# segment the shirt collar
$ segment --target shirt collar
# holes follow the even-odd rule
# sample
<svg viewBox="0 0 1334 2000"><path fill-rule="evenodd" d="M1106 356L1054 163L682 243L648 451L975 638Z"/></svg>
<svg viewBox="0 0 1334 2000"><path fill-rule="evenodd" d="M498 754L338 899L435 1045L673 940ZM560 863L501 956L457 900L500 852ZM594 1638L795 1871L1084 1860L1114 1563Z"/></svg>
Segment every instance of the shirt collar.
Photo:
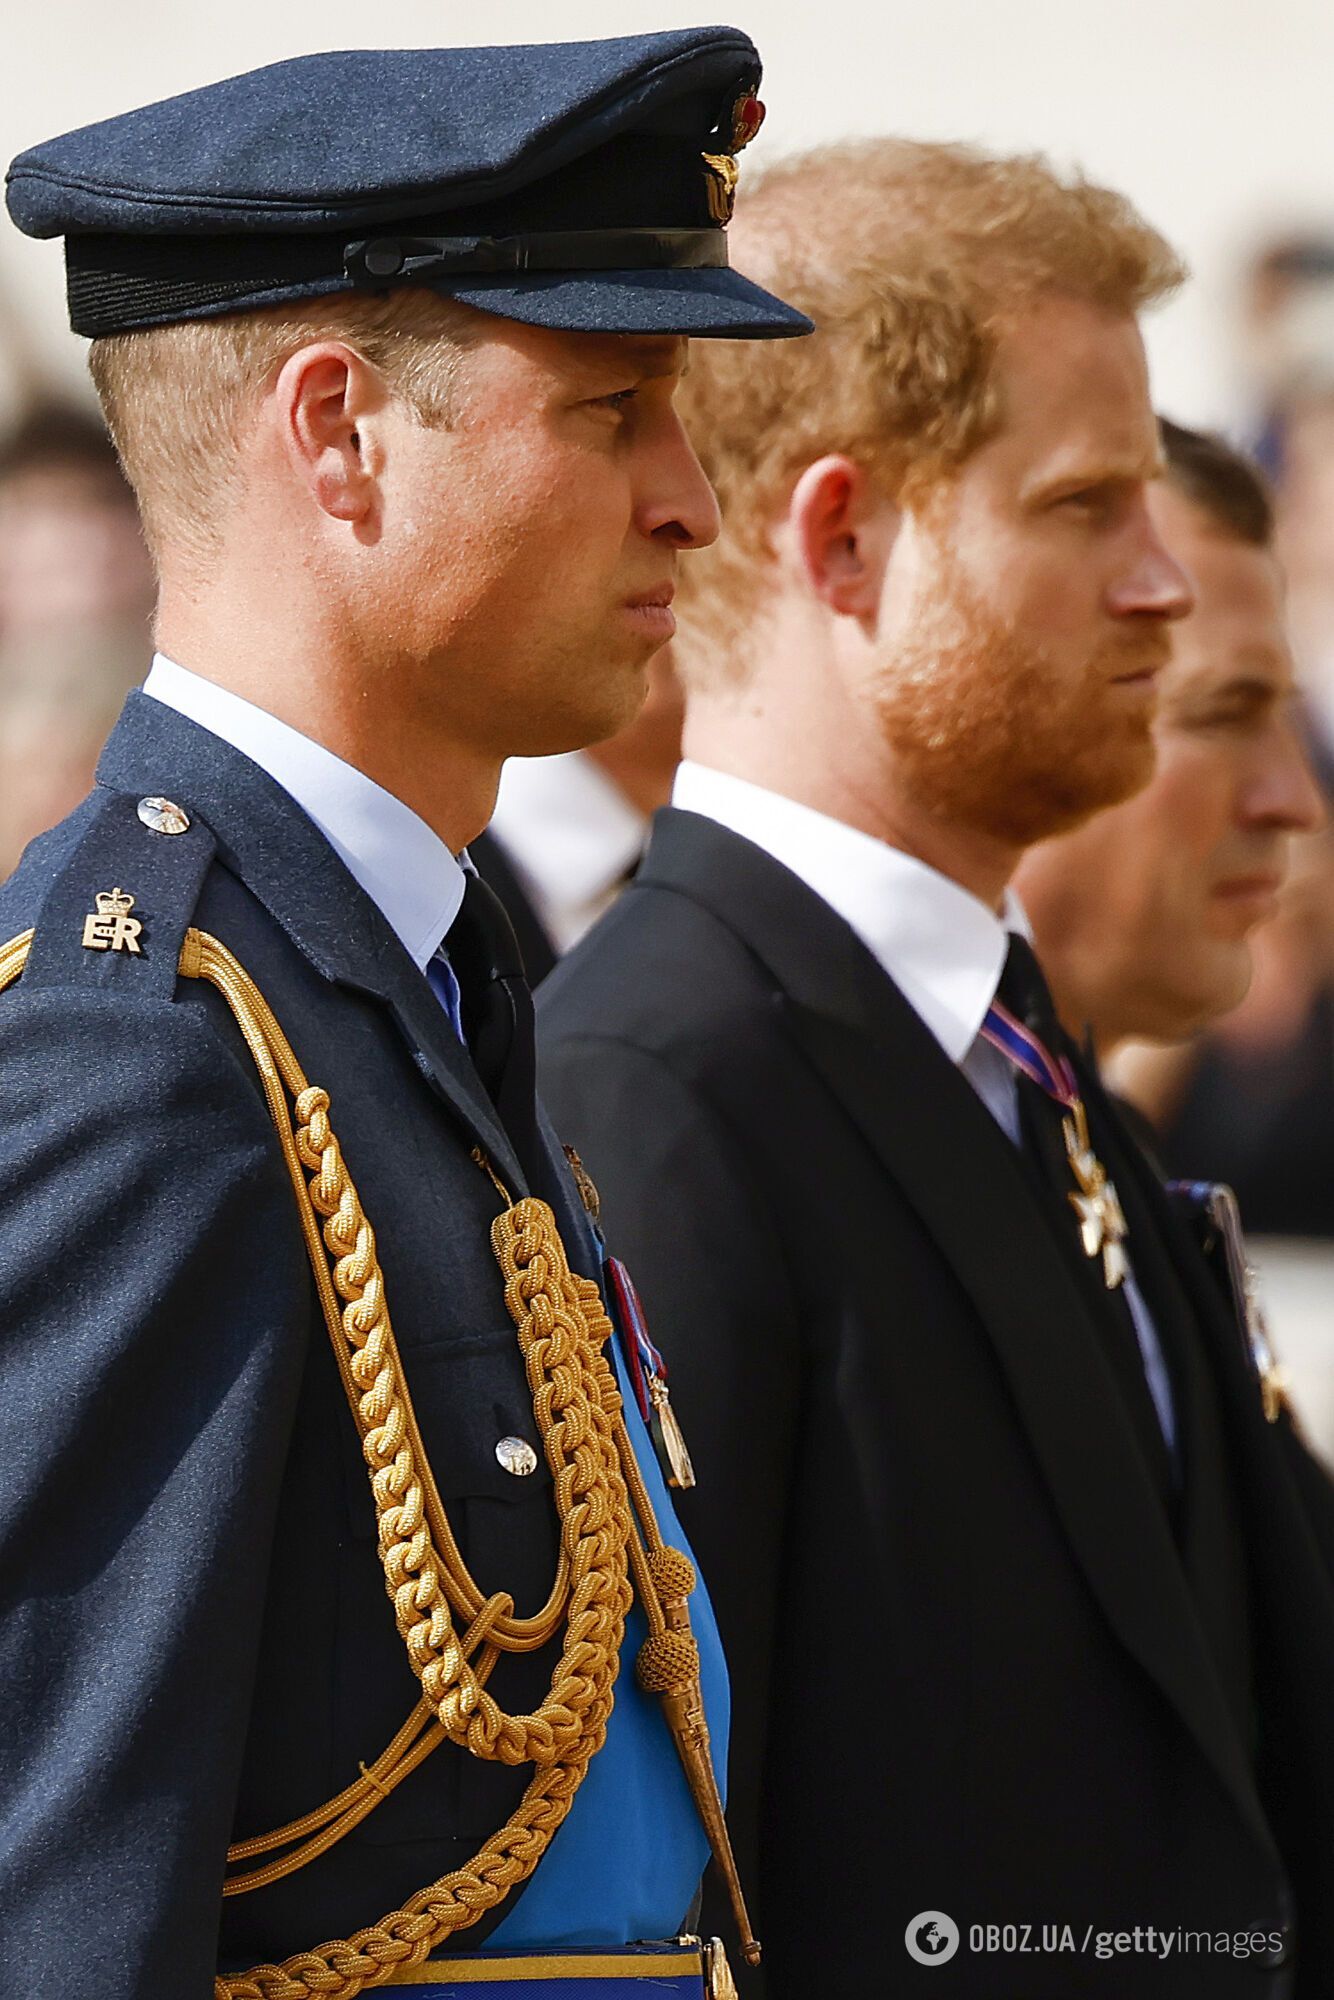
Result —
<svg viewBox="0 0 1334 2000"><path fill-rule="evenodd" d="M752 841L791 871L842 916L897 985L953 1062L961 1062L975 1041L998 986L1011 929L1027 934L1027 920L1017 898L1009 890L1000 916L962 886L915 857L838 820L753 783L686 761L677 770L672 805L707 817Z"/></svg>
<svg viewBox="0 0 1334 2000"><path fill-rule="evenodd" d="M312 820L366 894L373 900L420 969L424 970L459 912L465 885L464 868L437 834L409 807L362 772L258 706L157 654L143 691L232 745L283 787Z"/></svg>
<svg viewBox="0 0 1334 2000"><path fill-rule="evenodd" d="M630 873L641 856L647 836L647 821L591 757L579 751L546 757L509 759L504 768L491 829L547 911L573 915L598 905Z"/></svg>

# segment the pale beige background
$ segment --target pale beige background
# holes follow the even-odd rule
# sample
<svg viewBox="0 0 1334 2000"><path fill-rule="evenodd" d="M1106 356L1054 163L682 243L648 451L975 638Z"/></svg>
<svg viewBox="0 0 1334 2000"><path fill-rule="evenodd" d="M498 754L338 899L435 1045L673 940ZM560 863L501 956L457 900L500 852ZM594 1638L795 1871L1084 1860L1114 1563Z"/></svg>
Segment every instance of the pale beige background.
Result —
<svg viewBox="0 0 1334 2000"><path fill-rule="evenodd" d="M755 37L764 55L770 119L755 156L845 133L891 130L1045 149L1125 188L1187 252L1198 275L1190 291L1163 315L1151 334L1160 400L1185 420L1235 423L1243 414L1227 323L1235 262L1248 242L1271 223L1334 214L1334 4L1329 0L933 0L914 7L877 0L734 0L695 9L674 0L505 0L489 6L410 0L375 7L339 0L0 0L0 147L6 157L53 132L264 62L320 47L540 40L734 19ZM62 327L59 249L29 243L0 222L0 309L22 334L28 368L61 377L78 376L82 350ZM14 337L0 325L0 356Z"/></svg>

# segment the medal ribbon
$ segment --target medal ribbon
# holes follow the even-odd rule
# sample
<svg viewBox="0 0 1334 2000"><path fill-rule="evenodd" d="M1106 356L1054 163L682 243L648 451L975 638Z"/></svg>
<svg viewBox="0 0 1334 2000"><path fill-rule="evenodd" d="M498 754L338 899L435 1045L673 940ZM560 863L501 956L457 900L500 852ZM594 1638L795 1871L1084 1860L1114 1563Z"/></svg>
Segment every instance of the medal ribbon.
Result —
<svg viewBox="0 0 1334 2000"><path fill-rule="evenodd" d="M667 1386L667 1367L648 1334L643 1309L633 1282L623 1262L608 1254L604 1262L611 1278L623 1348L639 1408L657 1449L668 1485L682 1490L695 1486L695 1477L688 1449L671 1404Z"/></svg>
<svg viewBox="0 0 1334 2000"><path fill-rule="evenodd" d="M605 1264L611 1278L621 1326L629 1336L624 1343L627 1363L641 1414L646 1424L651 1423L652 1405L648 1383L650 1379L667 1380L667 1369L661 1355L649 1337L642 1306L632 1279L625 1265L616 1256L606 1255Z"/></svg>
<svg viewBox="0 0 1334 2000"><path fill-rule="evenodd" d="M982 1037L999 1050L1025 1075L1068 1112L1080 1102L1077 1080L1072 1066L1066 1057L1055 1058L1038 1036L996 999L989 1008L980 1030Z"/></svg>

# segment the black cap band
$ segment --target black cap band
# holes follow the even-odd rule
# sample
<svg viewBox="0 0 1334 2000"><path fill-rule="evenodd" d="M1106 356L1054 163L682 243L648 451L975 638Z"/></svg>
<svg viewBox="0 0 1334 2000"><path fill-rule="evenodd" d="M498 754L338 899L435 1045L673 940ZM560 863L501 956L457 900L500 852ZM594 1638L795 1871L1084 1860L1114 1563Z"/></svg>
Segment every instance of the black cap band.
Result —
<svg viewBox="0 0 1334 2000"><path fill-rule="evenodd" d="M189 318L214 316L291 300L481 274L727 268L726 234L721 228L552 231L504 236L380 236L348 242L344 236L135 237L90 235L69 237L66 244L67 290L71 325L76 332L94 338Z"/></svg>
<svg viewBox="0 0 1334 2000"><path fill-rule="evenodd" d="M725 235L721 228L655 230L641 228L537 232L510 236L384 236L349 244L345 256L346 277L358 288L419 282L453 274L500 273L535 271L576 273L613 270L727 268L729 263Z"/></svg>

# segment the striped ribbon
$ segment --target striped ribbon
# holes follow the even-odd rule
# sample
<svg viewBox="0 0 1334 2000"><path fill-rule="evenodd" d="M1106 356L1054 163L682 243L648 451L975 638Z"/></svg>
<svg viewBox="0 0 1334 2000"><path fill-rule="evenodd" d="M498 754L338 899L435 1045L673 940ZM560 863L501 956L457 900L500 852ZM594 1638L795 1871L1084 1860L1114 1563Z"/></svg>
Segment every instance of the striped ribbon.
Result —
<svg viewBox="0 0 1334 2000"><path fill-rule="evenodd" d="M1079 1101L1078 1083L1072 1066L1065 1056L1054 1057L1039 1037L997 999L993 1001L984 1019L980 1032L984 1039L999 1050L1026 1076L1066 1109L1071 1111Z"/></svg>
<svg viewBox="0 0 1334 2000"><path fill-rule="evenodd" d="M635 1285L625 1265L615 1256L608 1254L604 1262L611 1278L621 1325L630 1337L624 1342L627 1363L641 1415L648 1426L652 1420L652 1403L648 1381L654 1377L666 1383L668 1371L665 1362L648 1334L644 1313Z"/></svg>

